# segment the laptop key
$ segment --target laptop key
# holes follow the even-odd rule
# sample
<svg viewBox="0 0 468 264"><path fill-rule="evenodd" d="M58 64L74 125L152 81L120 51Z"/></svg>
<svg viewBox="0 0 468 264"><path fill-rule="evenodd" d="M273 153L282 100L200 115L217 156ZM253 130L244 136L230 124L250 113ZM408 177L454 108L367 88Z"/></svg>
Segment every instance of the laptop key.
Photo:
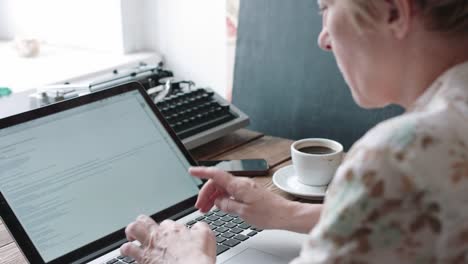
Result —
<svg viewBox="0 0 468 264"><path fill-rule="evenodd" d="M233 223L226 223L224 226L224 227L231 228L238 226L237 225Z"/></svg>
<svg viewBox="0 0 468 264"><path fill-rule="evenodd" d="M229 238L233 238L231 237L235 236L235 234L228 232L221 234L222 237Z"/></svg>
<svg viewBox="0 0 468 264"><path fill-rule="evenodd" d="M119 260L115 258L113 259L112 259L106 262L106 264L113 264L117 262Z"/></svg>
<svg viewBox="0 0 468 264"><path fill-rule="evenodd" d="M233 218L229 216L225 216L220 219L222 220L228 222L234 219L235 218Z"/></svg>
<svg viewBox="0 0 468 264"><path fill-rule="evenodd" d="M205 219L205 216L200 216L195 219L197 221L199 221Z"/></svg>
<svg viewBox="0 0 468 264"><path fill-rule="evenodd" d="M219 244L217 244L216 254L218 255L224 252L229 249L229 247Z"/></svg>
<svg viewBox="0 0 468 264"><path fill-rule="evenodd" d="M217 226L223 226L225 223L222 221L218 220L211 223L214 225Z"/></svg>
<svg viewBox="0 0 468 264"><path fill-rule="evenodd" d="M241 219L235 219L231 221L234 223L239 224L241 224L245 222Z"/></svg>
<svg viewBox="0 0 468 264"><path fill-rule="evenodd" d="M198 221L194 220L192 220L188 222L185 224L190 226L193 225Z"/></svg>
<svg viewBox="0 0 468 264"><path fill-rule="evenodd" d="M238 234L243 232L245 230L236 227L231 229L230 228L230 232Z"/></svg>
<svg viewBox="0 0 468 264"><path fill-rule="evenodd" d="M221 211L218 211L214 214L220 217L226 216L228 214Z"/></svg>
<svg viewBox="0 0 468 264"><path fill-rule="evenodd" d="M207 217L207 219L211 221L215 221L219 219L219 217L217 216L212 215L212 216Z"/></svg>
<svg viewBox="0 0 468 264"><path fill-rule="evenodd" d="M255 231L251 231L251 232L247 234L247 235L251 237L256 235L258 233Z"/></svg>
<svg viewBox="0 0 468 264"><path fill-rule="evenodd" d="M199 222L204 222L208 224L211 224L213 222L207 219L204 219Z"/></svg>
<svg viewBox="0 0 468 264"><path fill-rule="evenodd" d="M225 241L226 239L227 238L220 237L216 237L216 241L217 243L221 243Z"/></svg>
<svg viewBox="0 0 468 264"><path fill-rule="evenodd" d="M235 236L234 239L238 240L243 241L247 240L249 237L241 234L239 234Z"/></svg>
<svg viewBox="0 0 468 264"><path fill-rule="evenodd" d="M216 232L223 233L229 230L229 228L223 227L219 227L215 230L218 231Z"/></svg>
<svg viewBox="0 0 468 264"><path fill-rule="evenodd" d="M225 241L221 244L231 247L233 247L239 244L241 242L239 241L234 239L230 239Z"/></svg>
<svg viewBox="0 0 468 264"><path fill-rule="evenodd" d="M124 261L126 263L134 263L135 261L136 260L131 257L127 256L123 259L121 260Z"/></svg>
<svg viewBox="0 0 468 264"><path fill-rule="evenodd" d="M243 223L239 225L238 228L241 228L245 230L246 229L250 228L251 226L250 225L246 223Z"/></svg>

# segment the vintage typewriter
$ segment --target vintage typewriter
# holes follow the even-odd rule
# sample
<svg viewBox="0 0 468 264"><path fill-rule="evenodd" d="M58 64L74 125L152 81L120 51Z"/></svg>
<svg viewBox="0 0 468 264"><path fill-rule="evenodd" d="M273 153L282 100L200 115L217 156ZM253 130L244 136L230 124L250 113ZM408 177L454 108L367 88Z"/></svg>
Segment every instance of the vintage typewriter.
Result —
<svg viewBox="0 0 468 264"><path fill-rule="evenodd" d="M39 92L34 95L41 105L45 105L85 94L91 92L95 92L128 82L135 81L140 82L146 90L177 135L189 150L248 125L249 117L209 88L197 87L194 82L174 79L172 72L163 68L162 64L154 65L141 64L135 67L116 70L95 78L84 85L76 85L68 83L54 87L48 87L47 92Z"/></svg>

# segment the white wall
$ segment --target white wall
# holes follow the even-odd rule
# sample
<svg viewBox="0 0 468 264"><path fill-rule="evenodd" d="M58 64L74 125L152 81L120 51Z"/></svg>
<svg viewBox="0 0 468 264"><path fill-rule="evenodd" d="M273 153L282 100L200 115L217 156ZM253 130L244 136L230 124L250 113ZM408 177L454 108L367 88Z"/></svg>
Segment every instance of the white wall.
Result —
<svg viewBox="0 0 468 264"><path fill-rule="evenodd" d="M209 86L224 97L227 84L226 75L226 17L225 0L146 0L144 4L144 19L148 48L160 52L164 57L168 68L174 71L176 77L193 80L200 86Z"/></svg>
<svg viewBox="0 0 468 264"><path fill-rule="evenodd" d="M0 40L9 40L13 38L14 37L13 32L13 26L11 22L11 17L10 8L11 4L10 2L14 0L0 0Z"/></svg>
<svg viewBox="0 0 468 264"><path fill-rule="evenodd" d="M145 24L146 20L145 15L146 2L143 0L121 0L122 25L123 39L123 44L124 52L127 53L137 52L139 51L151 49L148 43L147 31L145 27L149 26Z"/></svg>

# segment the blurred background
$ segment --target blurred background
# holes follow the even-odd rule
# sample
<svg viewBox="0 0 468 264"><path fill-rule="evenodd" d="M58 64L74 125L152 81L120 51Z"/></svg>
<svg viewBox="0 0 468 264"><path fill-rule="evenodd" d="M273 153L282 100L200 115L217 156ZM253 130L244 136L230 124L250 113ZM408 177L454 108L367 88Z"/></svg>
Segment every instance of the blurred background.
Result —
<svg viewBox="0 0 468 264"><path fill-rule="evenodd" d="M178 76L195 81L198 85L209 86L221 95L229 97L232 84L236 29L239 0L228 0L224 1L210 0L197 1L185 0L70 0L66 1L54 0L0 0L0 87L9 87L13 92L17 92L99 71L119 65L141 60L152 61L163 59L167 67Z"/></svg>

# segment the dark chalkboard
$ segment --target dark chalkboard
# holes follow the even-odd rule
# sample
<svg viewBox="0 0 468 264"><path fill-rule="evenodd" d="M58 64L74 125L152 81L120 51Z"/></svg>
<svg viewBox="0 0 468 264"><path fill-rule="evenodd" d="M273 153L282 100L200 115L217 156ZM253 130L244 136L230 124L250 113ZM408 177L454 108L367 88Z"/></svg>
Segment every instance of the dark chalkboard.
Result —
<svg viewBox="0 0 468 264"><path fill-rule="evenodd" d="M332 54L321 50L317 45L317 37L321 29L321 18L318 13L316 0L241 0L234 80L233 103L248 114L251 119L250 128L267 134L294 139L313 137L325 137L340 141L347 149L370 128L379 122L402 112L401 108L393 106L378 110L362 110L353 100L350 92L337 67Z"/></svg>

